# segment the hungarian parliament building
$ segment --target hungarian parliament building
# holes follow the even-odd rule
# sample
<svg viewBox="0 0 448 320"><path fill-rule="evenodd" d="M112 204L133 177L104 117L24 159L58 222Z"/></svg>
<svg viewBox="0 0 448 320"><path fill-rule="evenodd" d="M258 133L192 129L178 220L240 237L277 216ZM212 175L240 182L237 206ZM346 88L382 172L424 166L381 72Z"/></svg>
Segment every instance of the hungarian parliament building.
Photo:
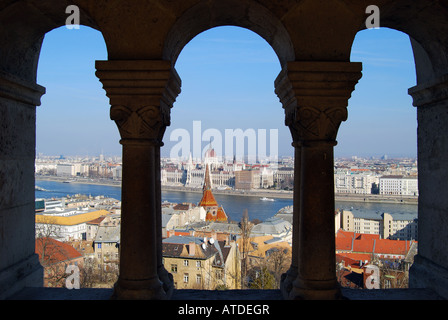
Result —
<svg viewBox="0 0 448 320"><path fill-rule="evenodd" d="M212 188L217 189L231 189L246 190L268 188L279 188L284 189L293 188L293 182L294 170L292 166L279 166L276 162L274 167L269 164L249 164L239 161L234 158L232 162L221 162L218 158L214 150L211 146L205 153L204 160L199 162L193 162L191 155L187 161L174 161L171 159L162 159L161 170L161 184L167 186L181 186L193 188L202 188L207 165L209 168Z"/></svg>

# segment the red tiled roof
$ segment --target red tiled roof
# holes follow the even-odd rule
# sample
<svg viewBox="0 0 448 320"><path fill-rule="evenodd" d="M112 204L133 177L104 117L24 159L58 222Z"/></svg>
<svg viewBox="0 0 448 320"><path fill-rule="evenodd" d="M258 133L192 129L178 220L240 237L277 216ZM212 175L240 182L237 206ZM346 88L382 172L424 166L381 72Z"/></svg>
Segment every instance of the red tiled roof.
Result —
<svg viewBox="0 0 448 320"><path fill-rule="evenodd" d="M336 251L349 251L353 253L358 253L400 255L406 255L414 241L395 240L385 239L380 239L379 235L375 234L359 234L342 230L338 230L336 237Z"/></svg>
<svg viewBox="0 0 448 320"><path fill-rule="evenodd" d="M203 196L199 204L199 206L205 207L218 206L218 204L211 190L209 189L205 190L204 191Z"/></svg>
<svg viewBox="0 0 448 320"><path fill-rule="evenodd" d="M227 221L227 216L222 207L218 208L218 210L216 220L219 221Z"/></svg>
<svg viewBox="0 0 448 320"><path fill-rule="evenodd" d="M82 254L70 245L56 240L48 237L36 239L35 244L35 253L39 254L39 258L42 262L42 256L44 256L43 260L45 264L49 265L65 261L76 259L82 257Z"/></svg>
<svg viewBox="0 0 448 320"><path fill-rule="evenodd" d="M344 265L346 266L350 266L354 268L360 268L360 261L363 261L363 264L367 259L367 262L370 262L371 258L370 254L349 253L339 253L337 254L336 255L336 260L338 263L344 261Z"/></svg>
<svg viewBox="0 0 448 320"><path fill-rule="evenodd" d="M104 216L100 216L102 217L99 217L90 221L87 222L87 224L95 224L99 225L106 217Z"/></svg>

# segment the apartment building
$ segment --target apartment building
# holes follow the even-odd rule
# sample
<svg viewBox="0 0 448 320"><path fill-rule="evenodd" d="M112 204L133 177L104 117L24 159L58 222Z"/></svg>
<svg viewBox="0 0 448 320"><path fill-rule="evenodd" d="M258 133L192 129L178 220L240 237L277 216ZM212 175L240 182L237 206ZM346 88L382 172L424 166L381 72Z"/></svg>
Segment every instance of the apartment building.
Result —
<svg viewBox="0 0 448 320"><path fill-rule="evenodd" d="M213 290L221 288L232 289L240 289L240 280L241 264L238 250L235 241L219 241L213 238L202 238L190 236L173 236L163 240L162 244L164 265L167 270L172 274L175 288L180 289L198 289Z"/></svg>
<svg viewBox="0 0 448 320"><path fill-rule="evenodd" d="M35 221L36 237L51 237L59 241L82 240L87 240L87 223L98 218L109 214L108 210L91 210L87 208L82 210L73 209L63 210L63 209L35 214Z"/></svg>
<svg viewBox="0 0 448 320"><path fill-rule="evenodd" d="M335 193L365 194L371 194L373 186L378 184L379 178L369 172L354 172L350 170L341 171L335 172L334 178L335 188Z"/></svg>
<svg viewBox="0 0 448 320"><path fill-rule="evenodd" d="M379 214L353 213L352 211L340 210L335 213L335 219L336 233L341 229L346 231L365 234L372 234L379 235L382 239L405 240L418 240L418 220L415 215L407 214L391 214L387 213Z"/></svg>
<svg viewBox="0 0 448 320"><path fill-rule="evenodd" d="M379 193L383 195L391 195L414 196L419 196L418 187L418 180L417 176L388 175L387 176L383 176L379 178Z"/></svg>
<svg viewBox="0 0 448 320"><path fill-rule="evenodd" d="M84 176L89 175L89 166L88 164L76 163L58 163L56 169L57 176L61 177L65 177Z"/></svg>
<svg viewBox="0 0 448 320"><path fill-rule="evenodd" d="M235 172L235 189L239 190L243 190L260 189L261 179L260 171L258 170L243 170Z"/></svg>
<svg viewBox="0 0 448 320"><path fill-rule="evenodd" d="M120 224L116 225L103 225L99 227L94 240L94 251L95 255L96 267L105 271L114 271L118 270L119 262L119 254L120 232Z"/></svg>

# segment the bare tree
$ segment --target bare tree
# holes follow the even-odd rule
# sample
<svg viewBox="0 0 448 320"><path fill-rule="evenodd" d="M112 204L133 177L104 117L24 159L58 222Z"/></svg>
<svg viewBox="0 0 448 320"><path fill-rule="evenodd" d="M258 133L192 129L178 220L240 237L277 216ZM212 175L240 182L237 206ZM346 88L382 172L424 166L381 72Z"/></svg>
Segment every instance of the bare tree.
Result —
<svg viewBox="0 0 448 320"><path fill-rule="evenodd" d="M247 288L247 276L249 264L248 256L250 248L250 236L253 225L249 220L248 211L246 208L243 213L242 219L240 223L242 244L242 249L241 272L241 277L242 285L241 283L242 288Z"/></svg>
<svg viewBox="0 0 448 320"><path fill-rule="evenodd" d="M288 249L280 247L276 247L270 250L270 254L266 257L268 268L274 276L276 288L280 288L280 283L282 274L284 274L288 269L291 263L291 253Z"/></svg>

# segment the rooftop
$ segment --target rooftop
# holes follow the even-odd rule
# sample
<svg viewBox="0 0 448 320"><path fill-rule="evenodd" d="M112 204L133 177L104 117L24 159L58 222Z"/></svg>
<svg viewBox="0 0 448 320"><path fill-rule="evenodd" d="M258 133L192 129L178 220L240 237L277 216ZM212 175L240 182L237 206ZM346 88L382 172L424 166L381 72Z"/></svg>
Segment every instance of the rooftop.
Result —
<svg viewBox="0 0 448 320"><path fill-rule="evenodd" d="M48 224L63 225L75 225L88 222L109 214L108 210L83 211L75 210L67 210L65 211L57 211L47 212L44 214L36 214L35 219L36 223Z"/></svg>

